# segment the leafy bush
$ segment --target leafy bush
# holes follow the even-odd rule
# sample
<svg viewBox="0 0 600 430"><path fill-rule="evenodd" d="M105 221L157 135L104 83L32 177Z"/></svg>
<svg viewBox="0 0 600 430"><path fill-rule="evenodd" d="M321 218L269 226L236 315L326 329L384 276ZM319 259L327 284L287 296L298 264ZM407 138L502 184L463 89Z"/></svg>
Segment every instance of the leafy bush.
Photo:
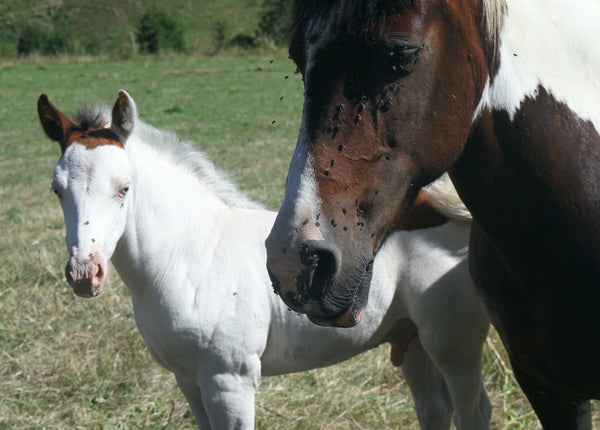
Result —
<svg viewBox="0 0 600 430"><path fill-rule="evenodd" d="M229 43L229 46L236 47L244 49L250 49L258 47L258 42L256 37L252 35L242 34L238 34L233 37Z"/></svg>
<svg viewBox="0 0 600 430"><path fill-rule="evenodd" d="M241 33L234 36L227 44L227 46L245 49L252 49L264 44L274 46L286 45L289 40L291 21L291 0L263 0L258 27L252 34ZM216 53L219 50L215 49Z"/></svg>
<svg viewBox="0 0 600 430"><path fill-rule="evenodd" d="M140 51L154 54L163 51L168 51L185 52L184 34L183 31L174 18L169 15L166 10L151 6L143 14L138 24L137 33Z"/></svg>
<svg viewBox="0 0 600 430"><path fill-rule="evenodd" d="M17 44L17 51L18 55L27 55L36 52L43 52L45 44L49 37L48 32L42 29L38 26L32 26L24 27L19 37Z"/></svg>
<svg viewBox="0 0 600 430"><path fill-rule="evenodd" d="M77 33L73 28L67 15L62 13L58 13L52 17L51 26L29 25L24 26L19 36L17 43L17 55L27 55L33 53L39 53L45 55L67 54L92 55L98 54L102 48L100 39L94 34L90 32L86 33Z"/></svg>
<svg viewBox="0 0 600 430"><path fill-rule="evenodd" d="M258 35L269 39L278 45L283 45L289 43L289 35L291 23L291 1L287 0L263 0L262 10L258 27Z"/></svg>
<svg viewBox="0 0 600 430"><path fill-rule="evenodd" d="M225 23L221 20L217 20L214 24L212 28L212 40L213 50L212 55L216 55L225 47L226 39L226 28Z"/></svg>

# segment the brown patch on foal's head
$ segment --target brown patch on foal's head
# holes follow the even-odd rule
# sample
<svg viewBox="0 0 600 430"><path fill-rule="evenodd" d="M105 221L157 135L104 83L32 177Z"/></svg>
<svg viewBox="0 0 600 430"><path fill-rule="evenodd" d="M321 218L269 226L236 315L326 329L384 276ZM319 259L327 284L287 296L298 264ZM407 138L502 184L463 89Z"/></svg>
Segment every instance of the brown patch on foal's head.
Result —
<svg viewBox="0 0 600 430"><path fill-rule="evenodd" d="M78 115L77 119L73 122L68 118L50 102L46 95L42 94L38 100L38 114L43 129L45 133L50 139L59 143L63 154L67 147L76 142L82 144L88 149L93 149L99 146L106 145L112 145L123 148L123 143L117 134L107 127L108 124L106 119L99 111L87 110L85 115Z"/></svg>

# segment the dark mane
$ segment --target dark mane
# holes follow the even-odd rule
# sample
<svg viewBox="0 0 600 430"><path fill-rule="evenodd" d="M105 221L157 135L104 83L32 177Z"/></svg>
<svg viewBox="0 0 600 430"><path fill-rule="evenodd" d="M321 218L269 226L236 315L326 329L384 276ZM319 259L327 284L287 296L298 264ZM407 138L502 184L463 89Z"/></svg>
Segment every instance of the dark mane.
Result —
<svg viewBox="0 0 600 430"><path fill-rule="evenodd" d="M338 17L338 23L340 31L366 38L371 38L378 29L384 23L387 16L394 13L399 13L407 8L415 5L415 0L295 0L293 8L293 31L304 25L308 19L317 16L324 16L335 10Z"/></svg>

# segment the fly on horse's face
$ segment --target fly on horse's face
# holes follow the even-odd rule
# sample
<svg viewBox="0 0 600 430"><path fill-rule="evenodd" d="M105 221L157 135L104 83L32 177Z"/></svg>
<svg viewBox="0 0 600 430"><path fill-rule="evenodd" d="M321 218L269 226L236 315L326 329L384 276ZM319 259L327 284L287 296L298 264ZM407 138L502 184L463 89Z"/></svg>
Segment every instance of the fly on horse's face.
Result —
<svg viewBox="0 0 600 430"><path fill-rule="evenodd" d="M389 233L400 226L410 205L422 187L450 168L458 157L468 136L473 114L486 82L488 64L480 39L482 11L468 12L456 1L383 1L364 0L352 2L334 1L305 2L297 12L297 21L289 52L304 77L305 97L301 128L289 172L284 199L277 220L267 241L268 267L276 291L292 309L305 313L317 323L349 326L358 324L367 301L373 257ZM302 7L312 8L311 13L303 13Z"/></svg>

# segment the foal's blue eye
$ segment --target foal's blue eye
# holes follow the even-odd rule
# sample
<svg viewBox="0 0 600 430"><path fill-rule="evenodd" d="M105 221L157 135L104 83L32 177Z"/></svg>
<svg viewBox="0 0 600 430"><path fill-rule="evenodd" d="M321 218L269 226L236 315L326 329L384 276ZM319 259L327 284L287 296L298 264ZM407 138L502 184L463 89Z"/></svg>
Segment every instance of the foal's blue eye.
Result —
<svg viewBox="0 0 600 430"><path fill-rule="evenodd" d="M130 188L129 186L125 186L125 187L119 189L118 193L117 194L119 198L124 198L128 192Z"/></svg>

